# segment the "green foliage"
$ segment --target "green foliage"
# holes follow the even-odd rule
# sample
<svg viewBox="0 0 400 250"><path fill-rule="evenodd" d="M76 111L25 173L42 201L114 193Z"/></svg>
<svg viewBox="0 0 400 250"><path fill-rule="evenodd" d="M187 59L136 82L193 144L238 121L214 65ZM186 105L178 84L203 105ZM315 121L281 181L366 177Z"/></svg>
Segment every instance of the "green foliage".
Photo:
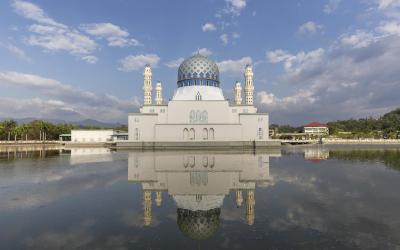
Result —
<svg viewBox="0 0 400 250"><path fill-rule="evenodd" d="M334 122L330 122L327 124L329 128L331 135L335 135L339 137L346 138L393 138L393 139L398 137L398 131L400 131L400 108L395 110L388 113L377 119L371 117L359 119L341 120ZM351 132L345 134L342 132Z"/></svg>
<svg viewBox="0 0 400 250"><path fill-rule="evenodd" d="M279 133L298 133L302 131L302 127L293 127L289 125L283 125L271 124L270 127L270 129L277 129Z"/></svg>
<svg viewBox="0 0 400 250"><path fill-rule="evenodd" d="M45 133L46 140L58 140L60 134L70 134L72 129L100 129L102 128L91 126L80 126L68 124L53 124L49 122L41 120L35 120L29 123L25 124L17 124L17 122L12 120L7 120L0 123L0 140L37 140L41 139L41 134ZM127 131L127 125L121 125L118 129L122 131Z"/></svg>

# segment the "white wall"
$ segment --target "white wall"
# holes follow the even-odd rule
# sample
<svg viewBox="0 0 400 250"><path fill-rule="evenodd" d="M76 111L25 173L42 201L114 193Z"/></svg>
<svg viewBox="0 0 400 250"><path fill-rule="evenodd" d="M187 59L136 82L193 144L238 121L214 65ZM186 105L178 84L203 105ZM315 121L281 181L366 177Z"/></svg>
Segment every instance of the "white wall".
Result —
<svg viewBox="0 0 400 250"><path fill-rule="evenodd" d="M111 141L113 132L113 130L71 130L71 142L89 143L100 142L104 142Z"/></svg>
<svg viewBox="0 0 400 250"><path fill-rule="evenodd" d="M188 138L184 138L184 128L188 129L189 133L192 128L195 132L194 141L237 141L268 140L268 114L255 114L257 109L250 105L245 105L229 106L228 101L170 101L168 106L163 105L159 106L155 105L151 105L145 106L140 109L142 113L130 113L128 119L129 141L191 141L190 134ZM191 121L191 111L207 112L207 121ZM207 129L208 136L205 140L203 129ZM259 137L258 130L260 127L262 131L262 138ZM214 138L211 134L212 129L214 130Z"/></svg>
<svg viewBox="0 0 400 250"><path fill-rule="evenodd" d="M135 141L153 141L156 139L154 138L155 124L157 123L158 115L156 114L130 114L128 118L128 140ZM136 136L136 129L138 132L138 136Z"/></svg>
<svg viewBox="0 0 400 250"><path fill-rule="evenodd" d="M208 123L230 123L230 112L229 105L227 101L170 101L168 105L168 117L167 121L169 124L178 123L190 123L190 113L192 110L197 111L207 111L208 117Z"/></svg>
<svg viewBox="0 0 400 250"><path fill-rule="evenodd" d="M259 140L257 141L267 140L269 137L269 126L268 115L266 114L240 114L240 122L242 125L242 132L243 140ZM258 132L261 127L262 135L260 139Z"/></svg>
<svg viewBox="0 0 400 250"><path fill-rule="evenodd" d="M174 125L160 124L156 124L156 135L157 141L241 141L242 137L241 126L238 124L196 124L178 124ZM195 136L194 140L184 139L184 130L186 127L188 130L193 129L195 132ZM203 128L207 129L208 135L207 139L204 139L203 135ZM215 130L214 131L214 139L212 138L211 133L211 129Z"/></svg>

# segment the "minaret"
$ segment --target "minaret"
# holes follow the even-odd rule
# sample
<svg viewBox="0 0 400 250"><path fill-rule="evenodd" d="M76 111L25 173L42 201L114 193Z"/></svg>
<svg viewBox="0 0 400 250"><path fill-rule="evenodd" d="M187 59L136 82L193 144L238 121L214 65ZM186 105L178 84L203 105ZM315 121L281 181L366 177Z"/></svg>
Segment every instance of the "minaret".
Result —
<svg viewBox="0 0 400 250"><path fill-rule="evenodd" d="M149 226L151 223L152 217L152 213L151 209L152 209L151 191L144 191L143 194L143 198L144 216L144 224L145 226Z"/></svg>
<svg viewBox="0 0 400 250"><path fill-rule="evenodd" d="M144 77L144 84L143 88L144 94L144 105L151 105L152 103L152 73L150 65L146 65L143 75Z"/></svg>
<svg viewBox="0 0 400 250"><path fill-rule="evenodd" d="M246 208L246 216L247 224L249 225L253 225L254 223L255 216L254 212L255 201L254 194L254 190L249 190L247 191Z"/></svg>
<svg viewBox="0 0 400 250"><path fill-rule="evenodd" d="M241 190L237 190L236 193L236 201L237 207L240 207L241 206L243 201L242 192Z"/></svg>
<svg viewBox="0 0 400 250"><path fill-rule="evenodd" d="M161 191L157 191L156 194L155 202L156 202L157 207L160 207L162 202L162 193Z"/></svg>
<svg viewBox="0 0 400 250"><path fill-rule="evenodd" d="M254 90L253 79L253 75L252 66L248 64L247 66L246 64L244 76L245 76L245 85L244 89L245 93L245 104L248 105L253 105L253 94Z"/></svg>
<svg viewBox="0 0 400 250"><path fill-rule="evenodd" d="M237 81L234 89L235 95L235 104L238 105L242 104L242 100L241 93L242 90L241 83Z"/></svg>
<svg viewBox="0 0 400 250"><path fill-rule="evenodd" d="M156 85L156 97L155 99L156 105L161 105L163 101L162 94L162 85L160 81L158 81Z"/></svg>

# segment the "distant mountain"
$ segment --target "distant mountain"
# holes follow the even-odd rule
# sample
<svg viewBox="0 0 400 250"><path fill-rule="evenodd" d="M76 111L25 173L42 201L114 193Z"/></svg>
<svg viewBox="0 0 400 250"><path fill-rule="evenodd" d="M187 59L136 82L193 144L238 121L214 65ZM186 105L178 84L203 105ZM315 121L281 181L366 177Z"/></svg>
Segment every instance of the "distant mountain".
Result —
<svg viewBox="0 0 400 250"><path fill-rule="evenodd" d="M0 118L0 121L9 120L11 119L16 121L18 124L22 124L29 123L35 120L42 120L55 124L71 124L79 126L86 127L90 126L104 128L113 128L118 127L122 125L127 125L123 123L107 123L92 119L87 119L79 121L68 121L57 119L48 119L34 118L28 117L30 118L16 118L18 119L12 118Z"/></svg>
<svg viewBox="0 0 400 250"><path fill-rule="evenodd" d="M108 123L102 122L92 119L85 119L85 120L74 122L69 122L72 124L80 126L92 126L104 128L111 128L118 127L125 124L119 123Z"/></svg>

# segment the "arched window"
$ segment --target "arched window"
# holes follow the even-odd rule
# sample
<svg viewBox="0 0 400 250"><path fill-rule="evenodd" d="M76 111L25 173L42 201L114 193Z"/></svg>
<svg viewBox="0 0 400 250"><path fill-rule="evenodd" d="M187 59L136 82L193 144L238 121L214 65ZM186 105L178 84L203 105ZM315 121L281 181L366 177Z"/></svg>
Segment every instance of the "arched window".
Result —
<svg viewBox="0 0 400 250"><path fill-rule="evenodd" d="M208 123L208 113L205 109L203 112L202 110L201 117L201 122L204 123Z"/></svg>
<svg viewBox="0 0 400 250"><path fill-rule="evenodd" d="M189 138L189 132L187 128L186 127L183 131L183 140L188 140Z"/></svg>
<svg viewBox="0 0 400 250"><path fill-rule="evenodd" d="M190 123L195 123L196 121L196 113L193 109L192 111L191 109L189 117Z"/></svg>
<svg viewBox="0 0 400 250"><path fill-rule="evenodd" d="M203 140L208 140L208 129L207 128L203 128L203 130L202 134Z"/></svg>
<svg viewBox="0 0 400 250"><path fill-rule="evenodd" d="M189 140L195 140L195 132L194 128L191 128L189 132Z"/></svg>
<svg viewBox="0 0 400 250"><path fill-rule="evenodd" d="M209 139L210 140L214 140L215 138L214 130L215 129L211 128L209 130L209 137L208 135Z"/></svg>
<svg viewBox="0 0 400 250"><path fill-rule="evenodd" d="M198 92L197 91L196 98L194 98L198 101L200 101L202 98L200 93Z"/></svg>

